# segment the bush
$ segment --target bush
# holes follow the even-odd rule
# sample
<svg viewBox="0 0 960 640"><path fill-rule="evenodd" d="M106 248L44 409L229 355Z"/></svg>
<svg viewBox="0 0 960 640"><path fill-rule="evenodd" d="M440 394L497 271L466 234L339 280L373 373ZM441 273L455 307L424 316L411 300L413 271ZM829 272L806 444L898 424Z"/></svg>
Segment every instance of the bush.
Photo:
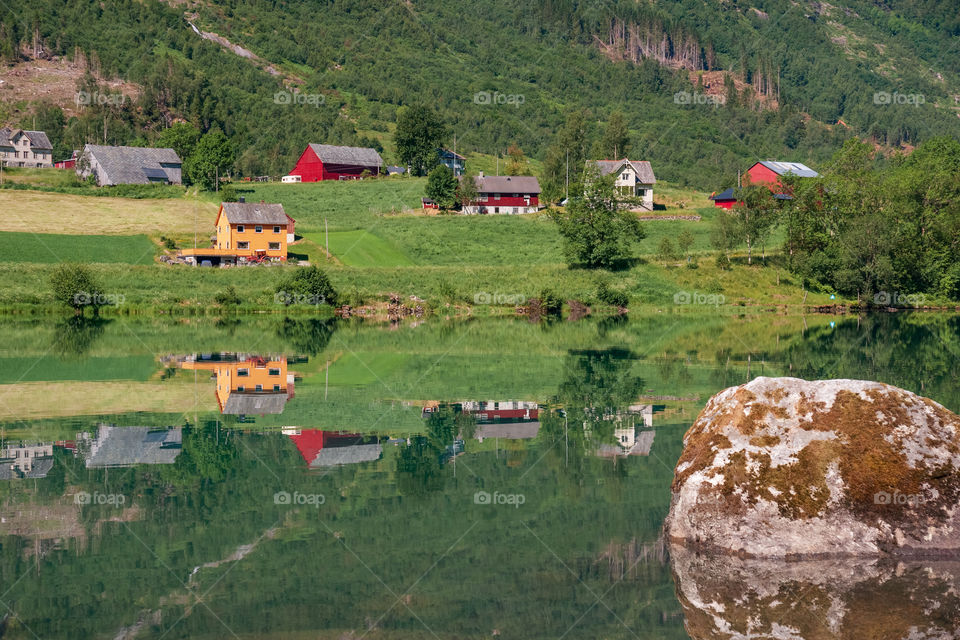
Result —
<svg viewBox="0 0 960 640"><path fill-rule="evenodd" d="M306 304L315 305L326 304L336 307L338 295L325 272L315 266L298 269L293 276L281 282L276 289L276 300L286 305L297 304Z"/></svg>
<svg viewBox="0 0 960 640"><path fill-rule="evenodd" d="M721 252L716 255L715 263L716 267L722 270L731 270L731 263L729 257L725 253Z"/></svg>
<svg viewBox="0 0 960 640"><path fill-rule="evenodd" d="M168 250L175 250L178 248L176 243L173 239L163 236L162 235L160 239L164 246Z"/></svg>
<svg viewBox="0 0 960 640"><path fill-rule="evenodd" d="M230 184L226 184L220 188L219 193L219 198L221 202L237 202L238 199L235 188Z"/></svg>
<svg viewBox="0 0 960 640"><path fill-rule="evenodd" d="M627 294L623 292L611 289L605 281L599 281L597 289L597 296L600 301L607 304L618 307L626 307L629 303L629 298Z"/></svg>
<svg viewBox="0 0 960 640"><path fill-rule="evenodd" d="M553 316L558 316L562 313L563 300L552 291L548 289L545 289L540 292L539 298L540 306L546 315Z"/></svg>
<svg viewBox="0 0 960 640"><path fill-rule="evenodd" d="M232 284L223 291L219 292L215 295L215 301L217 305L224 306L237 305L241 303L241 301L234 286Z"/></svg>
<svg viewBox="0 0 960 640"><path fill-rule="evenodd" d="M73 309L79 316L85 307L90 306L94 308L94 314L103 303L104 297L99 286L86 266L78 264L60 264L54 270L50 279L55 300Z"/></svg>

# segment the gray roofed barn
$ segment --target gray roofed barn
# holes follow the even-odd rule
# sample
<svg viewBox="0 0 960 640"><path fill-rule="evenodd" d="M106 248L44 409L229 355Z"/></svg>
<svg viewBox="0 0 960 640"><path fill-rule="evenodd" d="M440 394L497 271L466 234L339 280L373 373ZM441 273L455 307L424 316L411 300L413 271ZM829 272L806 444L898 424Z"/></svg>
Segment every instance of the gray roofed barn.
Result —
<svg viewBox="0 0 960 640"><path fill-rule="evenodd" d="M372 148L366 148L329 145L310 143L309 146L322 162L337 165L351 165L371 167L383 167L383 160L377 151Z"/></svg>
<svg viewBox="0 0 960 640"><path fill-rule="evenodd" d="M160 429L149 427L120 427L105 425L100 425L95 439L91 444L86 460L86 467L93 468L128 466L138 464L173 464L181 451L182 441L182 428Z"/></svg>
<svg viewBox="0 0 960 640"><path fill-rule="evenodd" d="M619 171L626 164L631 165L636 173L638 182L650 185L657 183L650 161L634 161L627 159L621 160L605 160L589 161L599 169L601 175L607 175Z"/></svg>
<svg viewBox="0 0 960 640"><path fill-rule="evenodd" d="M81 178L85 178L91 174L95 175L98 185L103 186L123 184L140 184L159 183L182 184L181 160L174 150L169 148L149 148L118 146L106 146L86 144L76 167L76 171Z"/></svg>
<svg viewBox="0 0 960 640"><path fill-rule="evenodd" d="M230 224L271 225L286 225L289 221L282 204L248 203L233 202L222 202L223 212Z"/></svg>
<svg viewBox="0 0 960 640"><path fill-rule="evenodd" d="M287 392L253 392L249 393L232 391L224 404L222 413L232 415L257 415L278 414L282 413L288 398Z"/></svg>
<svg viewBox="0 0 960 640"><path fill-rule="evenodd" d="M376 461L382 456L382 446L378 443L370 443L335 447L326 447L320 450L309 466L313 468Z"/></svg>

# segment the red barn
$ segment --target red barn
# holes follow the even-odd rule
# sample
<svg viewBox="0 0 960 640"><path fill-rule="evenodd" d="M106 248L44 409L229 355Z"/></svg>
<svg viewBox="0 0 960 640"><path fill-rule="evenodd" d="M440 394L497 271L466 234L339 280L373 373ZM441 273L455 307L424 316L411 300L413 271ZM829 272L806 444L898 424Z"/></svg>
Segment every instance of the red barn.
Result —
<svg viewBox="0 0 960 640"><path fill-rule="evenodd" d="M463 208L464 213L473 214L499 213L512 214L531 213L539 210L539 195L541 191L537 178L532 176L485 176L481 174L475 178L478 194L478 199Z"/></svg>
<svg viewBox="0 0 960 640"><path fill-rule="evenodd" d="M789 174L799 177L819 177L818 173L802 163L775 161L760 161L751 166L747 171L749 183L754 184L763 184L767 186L776 194L782 193L783 185L780 180L781 176Z"/></svg>
<svg viewBox="0 0 960 640"><path fill-rule="evenodd" d="M363 178L365 173L371 176L379 176L383 169L383 160L375 149L315 144L310 143L300 157L296 165L289 175L301 175L301 182L311 182L325 180L349 180Z"/></svg>

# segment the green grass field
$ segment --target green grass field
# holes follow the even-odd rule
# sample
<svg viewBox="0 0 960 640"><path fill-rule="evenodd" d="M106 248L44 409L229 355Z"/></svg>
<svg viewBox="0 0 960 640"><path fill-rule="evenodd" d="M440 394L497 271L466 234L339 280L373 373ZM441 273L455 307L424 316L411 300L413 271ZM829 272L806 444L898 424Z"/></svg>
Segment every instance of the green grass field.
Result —
<svg viewBox="0 0 960 640"><path fill-rule="evenodd" d="M355 267L385 267L410 266L414 264L402 251L389 242L371 232L363 230L354 231L337 231L328 233L330 252L346 266ZM326 247L327 234L319 233L306 234L305 238L320 247Z"/></svg>
<svg viewBox="0 0 960 640"><path fill-rule="evenodd" d="M17 262L56 263L63 262L149 264L153 262L156 247L146 235L123 236L40 234L20 232L0 232L0 262Z"/></svg>

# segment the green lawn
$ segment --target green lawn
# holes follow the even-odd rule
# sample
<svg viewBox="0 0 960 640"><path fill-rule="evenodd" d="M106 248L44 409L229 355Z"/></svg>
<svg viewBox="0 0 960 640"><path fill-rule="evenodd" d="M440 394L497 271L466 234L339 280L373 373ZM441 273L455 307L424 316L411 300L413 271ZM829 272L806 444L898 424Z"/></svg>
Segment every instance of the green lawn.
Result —
<svg viewBox="0 0 960 640"><path fill-rule="evenodd" d="M364 230L355 231L338 231L329 233L329 244L330 252L346 266L357 267L385 267L410 266L414 264L402 251L389 242L374 234ZM314 233L305 235L306 239L321 247L325 247L326 237L325 233Z"/></svg>
<svg viewBox="0 0 960 640"><path fill-rule="evenodd" d="M40 234L24 232L0 232L0 262L23 262L46 263L72 262L99 263L151 264L157 248L146 235L119 236Z"/></svg>

